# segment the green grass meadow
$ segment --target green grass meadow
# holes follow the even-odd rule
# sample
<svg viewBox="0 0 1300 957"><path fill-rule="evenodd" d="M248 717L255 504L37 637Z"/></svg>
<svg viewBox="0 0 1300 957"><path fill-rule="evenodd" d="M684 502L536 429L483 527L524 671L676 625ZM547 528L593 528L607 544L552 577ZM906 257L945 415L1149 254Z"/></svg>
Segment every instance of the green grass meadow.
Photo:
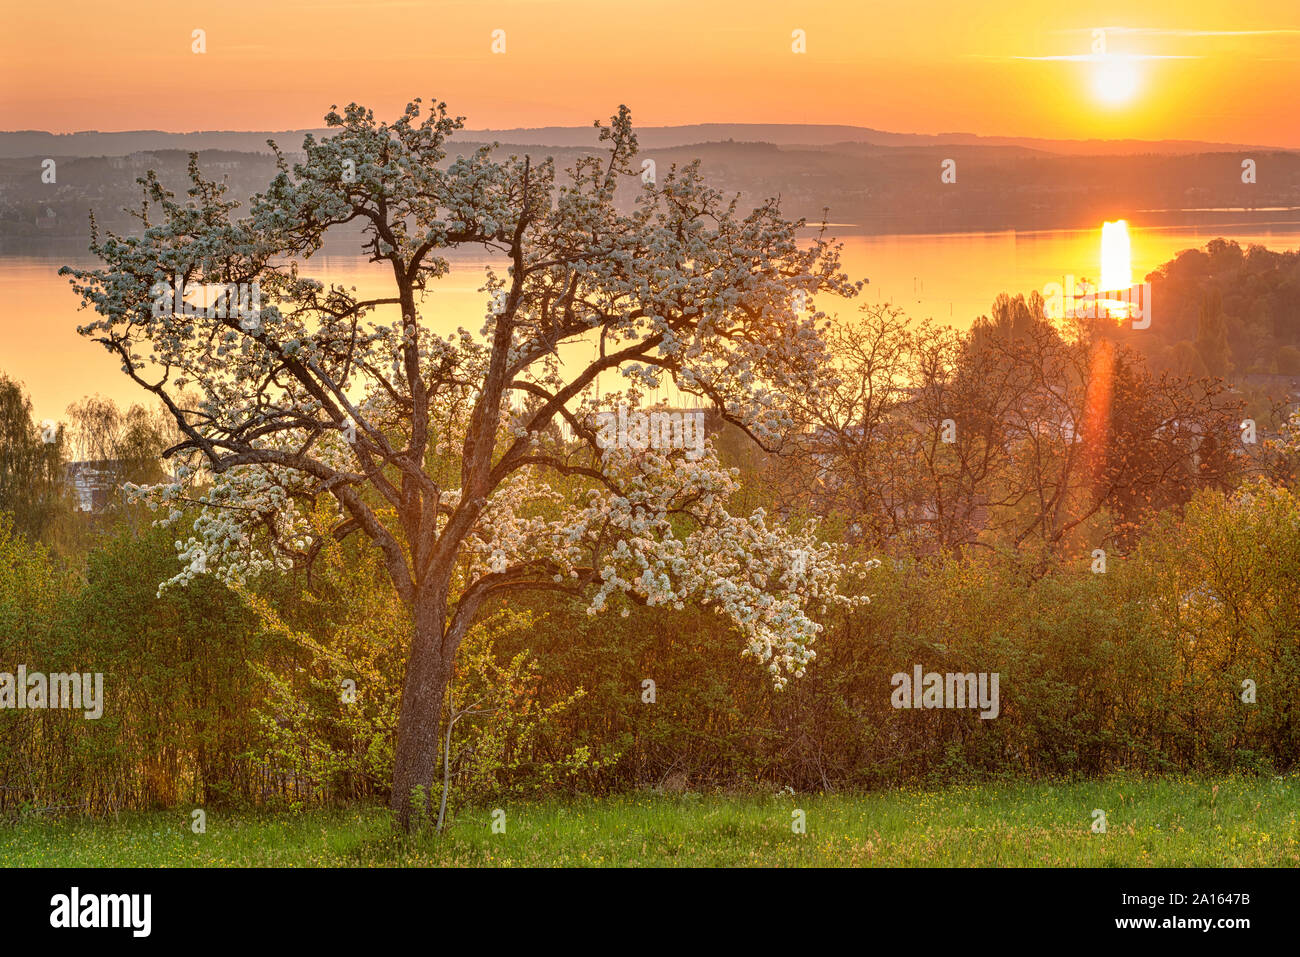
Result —
<svg viewBox="0 0 1300 957"><path fill-rule="evenodd" d="M492 807L461 809L445 835L428 832L408 838L395 837L383 808L291 813L207 812L206 833L193 834L189 809L104 819L26 820L0 827L0 865L187 867L259 866L694 866L997 867L1300 866L1300 778L1263 776L1208 779L1112 779L1094 782L998 784L853 795L747 796L642 794L546 803L503 803L505 832L492 831ZM1106 833L1093 832L1094 808L1106 811ZM804 813L806 833L795 833L796 809Z"/></svg>

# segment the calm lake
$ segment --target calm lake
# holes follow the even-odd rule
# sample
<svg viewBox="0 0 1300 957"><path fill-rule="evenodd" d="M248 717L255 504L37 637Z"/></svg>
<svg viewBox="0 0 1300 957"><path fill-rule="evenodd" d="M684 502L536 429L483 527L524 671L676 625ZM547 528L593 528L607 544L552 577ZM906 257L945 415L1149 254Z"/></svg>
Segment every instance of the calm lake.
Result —
<svg viewBox="0 0 1300 957"><path fill-rule="evenodd" d="M878 236L842 235L844 266L851 277L870 279L862 301L876 303L892 302L914 317L928 317L963 328L988 309L999 292L1025 293L1071 276L1099 278L1101 224L1086 230ZM128 404L146 395L123 376L118 365L100 346L79 336L74 329L88 317L78 313L76 296L57 271L62 264L91 265L85 253L74 250L63 256L0 256L0 371L22 382L31 394L36 418L61 418L68 404L94 392ZM1184 249L1203 246L1216 236L1279 250L1300 248L1300 223L1253 223L1248 225L1218 224L1202 227L1129 227L1134 282ZM464 252L450 257L453 269L426 298L422 312L438 332L448 333L461 325L478 332L488 304L480 289L489 258ZM363 294L385 291L386 268L358 256L318 255L304 272L319 279L353 285Z"/></svg>

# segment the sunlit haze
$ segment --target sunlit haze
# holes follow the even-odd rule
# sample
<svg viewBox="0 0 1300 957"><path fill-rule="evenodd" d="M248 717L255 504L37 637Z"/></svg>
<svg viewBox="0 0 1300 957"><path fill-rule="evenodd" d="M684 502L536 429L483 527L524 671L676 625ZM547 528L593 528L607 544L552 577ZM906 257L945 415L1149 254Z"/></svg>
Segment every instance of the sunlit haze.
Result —
<svg viewBox="0 0 1300 957"><path fill-rule="evenodd" d="M388 115L416 95L445 99L477 129L587 124L627 102L640 125L736 122L851 124L896 131L1081 138L1198 139L1300 147L1300 116L1293 101L1300 82L1300 15L1293 0L1227 5L1200 0L1158 0L1141 8L1112 0L1075 9L1050 1L971 5L925 0L904 4L797 5L731 0L706 4L673 0L636 8L598 0L504 0L498 3L385 0L365 4L236 0L217 5L148 0L123 6L76 0L58 7L65 29L50 29L51 9L39 4L10 4L0 50L0 128L52 130L296 129L317 126L328 104L361 101ZM491 32L504 29L509 56L491 54ZM1107 61L1098 65L1093 32L1105 28ZM207 31L207 55L190 52L194 29ZM806 55L790 53L795 29L806 32Z"/></svg>

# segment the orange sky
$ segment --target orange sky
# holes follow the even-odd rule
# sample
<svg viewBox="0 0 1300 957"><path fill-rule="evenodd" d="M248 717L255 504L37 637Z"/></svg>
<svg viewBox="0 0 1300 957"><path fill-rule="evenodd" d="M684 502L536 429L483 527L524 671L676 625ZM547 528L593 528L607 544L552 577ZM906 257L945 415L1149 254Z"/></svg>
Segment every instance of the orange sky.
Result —
<svg viewBox="0 0 1300 957"><path fill-rule="evenodd" d="M223 0L219 3L147 0L121 4L75 0L57 5L9 3L0 48L0 129L89 130L283 129L316 126L330 104L358 100L391 117L413 95L442 98L474 128L587 124L627 102L638 125L720 122L845 123L904 132L953 132L1066 138L1182 138L1300 147L1300 9L1295 0L1100 2L1074 13L1058 0L979 4L918 0L901 3L678 0L632 3L621 0ZM1130 100L1108 106L1095 93L1097 62L1045 58L1089 56L1092 28L1107 27L1107 53L1129 58L1137 85ZM191 30L207 31L207 53L191 53ZM806 30L807 54L791 53L791 31ZM506 54L490 53L493 29L506 30Z"/></svg>

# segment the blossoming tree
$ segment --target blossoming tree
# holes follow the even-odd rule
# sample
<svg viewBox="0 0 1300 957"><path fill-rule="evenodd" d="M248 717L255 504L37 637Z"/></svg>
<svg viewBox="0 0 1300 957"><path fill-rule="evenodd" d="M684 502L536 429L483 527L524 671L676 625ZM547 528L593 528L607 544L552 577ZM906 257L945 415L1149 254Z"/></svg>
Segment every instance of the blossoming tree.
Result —
<svg viewBox="0 0 1300 957"><path fill-rule="evenodd" d="M168 454L178 463L176 481L135 491L182 531L176 584L205 573L233 582L310 559L320 544L320 510L333 516L333 536L364 535L379 551L412 626L396 741L392 807L406 828L435 779L442 701L456 651L481 608L521 588L569 592L597 614L615 597L661 607L700 602L731 621L779 686L809 663L820 611L847 598L841 552L812 534L727 511L736 478L711 449L624 448L597 441L596 413L669 381L767 447L790 425L787 396L817 389L827 364L817 315L796 308L816 294L853 295L857 287L840 272L837 249L820 238L802 244L773 201L746 213L703 182L696 164L671 171L658 183L631 166L637 147L626 107L599 131L602 147L567 170L484 147L450 159L446 141L461 125L440 102L424 113L418 99L391 125L355 104L325 117L334 135L304 142L305 160L291 166L277 149L278 174L243 214L191 159L188 199L179 201L151 173L142 179L141 235L92 237L102 268L64 271L97 318L80 328L120 359L124 373L163 402L185 436ZM505 267L486 270L484 327L441 336L433 330L425 292L451 268L441 252L466 246L485 250ZM330 231L356 237L392 283L387 295L369 298L301 274ZM184 300L196 283L257 290L208 309Z"/></svg>

